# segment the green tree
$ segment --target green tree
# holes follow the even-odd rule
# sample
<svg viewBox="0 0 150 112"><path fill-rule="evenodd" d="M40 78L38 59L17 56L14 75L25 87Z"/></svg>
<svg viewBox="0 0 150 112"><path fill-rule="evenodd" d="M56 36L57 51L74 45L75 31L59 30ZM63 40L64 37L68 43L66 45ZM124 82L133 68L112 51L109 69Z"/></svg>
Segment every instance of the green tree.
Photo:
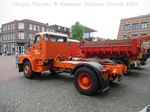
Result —
<svg viewBox="0 0 150 112"><path fill-rule="evenodd" d="M77 21L73 26L72 24L71 30L72 36L69 38L74 39L81 41L83 36L83 34L85 30L84 26L83 26Z"/></svg>

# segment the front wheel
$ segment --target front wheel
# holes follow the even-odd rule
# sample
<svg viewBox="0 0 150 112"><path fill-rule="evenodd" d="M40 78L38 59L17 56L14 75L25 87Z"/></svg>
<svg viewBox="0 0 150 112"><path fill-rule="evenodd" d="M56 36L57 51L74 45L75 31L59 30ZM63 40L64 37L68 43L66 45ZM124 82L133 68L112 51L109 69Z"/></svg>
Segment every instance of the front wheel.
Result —
<svg viewBox="0 0 150 112"><path fill-rule="evenodd" d="M24 76L29 79L33 79L34 77L34 72L32 71L32 67L29 61L28 61L24 63L23 68Z"/></svg>
<svg viewBox="0 0 150 112"><path fill-rule="evenodd" d="M92 95L98 91L99 85L99 81L97 76L93 70L89 68L85 67L82 67L78 69L77 70L74 75L74 84L76 88L81 94L88 95L88 96Z"/></svg>

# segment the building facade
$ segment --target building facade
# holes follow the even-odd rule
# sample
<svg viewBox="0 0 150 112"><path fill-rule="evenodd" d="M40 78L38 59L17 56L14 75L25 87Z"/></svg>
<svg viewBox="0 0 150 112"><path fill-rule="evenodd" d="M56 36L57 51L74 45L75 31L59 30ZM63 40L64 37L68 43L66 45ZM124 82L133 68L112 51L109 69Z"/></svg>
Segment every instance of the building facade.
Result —
<svg viewBox="0 0 150 112"><path fill-rule="evenodd" d="M118 33L118 35L117 39L121 39L136 38L150 35L150 14L146 14L148 15L143 15L129 18L121 19L120 25ZM146 41L148 42L144 42L143 45L144 46L147 48L150 48L150 41Z"/></svg>
<svg viewBox="0 0 150 112"><path fill-rule="evenodd" d="M68 32L68 28L63 27L56 25L52 25L50 26L47 24L27 19L22 19L24 20L15 20L11 22L3 24L2 27L2 34L1 32L2 38L2 51L6 51L12 54L14 54L16 50L19 51L20 54L24 54L25 50L26 49L28 45L30 40L32 40L33 37L36 33L41 32L58 32L67 34L66 33ZM64 29L67 31L65 32L66 31L63 32L60 30Z"/></svg>
<svg viewBox="0 0 150 112"><path fill-rule="evenodd" d="M70 31L69 28L63 26L57 25L50 25L49 27L51 31L51 32L55 32L65 34L69 36L70 35Z"/></svg>

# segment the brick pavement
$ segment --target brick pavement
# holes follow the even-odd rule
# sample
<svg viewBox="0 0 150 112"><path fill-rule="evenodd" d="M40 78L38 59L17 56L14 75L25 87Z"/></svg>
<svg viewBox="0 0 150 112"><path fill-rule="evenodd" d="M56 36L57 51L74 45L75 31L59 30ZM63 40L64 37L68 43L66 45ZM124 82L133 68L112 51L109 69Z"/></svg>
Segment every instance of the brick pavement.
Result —
<svg viewBox="0 0 150 112"><path fill-rule="evenodd" d="M150 60L148 60L148 64L140 69L136 70L132 70L132 73L127 76L124 76L122 81L119 84L116 80L111 86L110 90L106 93L102 94L98 92L95 96L85 96L80 94L75 88L73 84L73 79L70 75L66 74L61 74L53 77L49 77L49 72L42 73L42 77L31 80L25 78L22 72L18 74L18 70L15 66L15 60L14 56L10 56L2 57L0 55L0 74L3 79L2 82L4 83L0 83L0 112L137 112L141 110L146 106L150 104L150 82L148 79L150 76Z"/></svg>
<svg viewBox="0 0 150 112"><path fill-rule="evenodd" d="M23 74L21 73L18 72L18 68L16 68L15 61L15 56L14 55L8 56L1 56L0 54L0 83L1 83L12 80L13 79L17 78Z"/></svg>

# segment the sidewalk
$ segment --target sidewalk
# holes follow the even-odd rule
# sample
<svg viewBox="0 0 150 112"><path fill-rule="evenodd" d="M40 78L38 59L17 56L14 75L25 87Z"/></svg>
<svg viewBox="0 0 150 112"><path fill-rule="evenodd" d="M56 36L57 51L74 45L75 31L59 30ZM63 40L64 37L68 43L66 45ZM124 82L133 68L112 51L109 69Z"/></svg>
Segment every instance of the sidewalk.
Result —
<svg viewBox="0 0 150 112"><path fill-rule="evenodd" d="M2 83L16 78L23 75L24 74L22 74L18 72L18 68L16 68L15 61L15 56L14 55L6 56L1 56L0 54L0 83Z"/></svg>

